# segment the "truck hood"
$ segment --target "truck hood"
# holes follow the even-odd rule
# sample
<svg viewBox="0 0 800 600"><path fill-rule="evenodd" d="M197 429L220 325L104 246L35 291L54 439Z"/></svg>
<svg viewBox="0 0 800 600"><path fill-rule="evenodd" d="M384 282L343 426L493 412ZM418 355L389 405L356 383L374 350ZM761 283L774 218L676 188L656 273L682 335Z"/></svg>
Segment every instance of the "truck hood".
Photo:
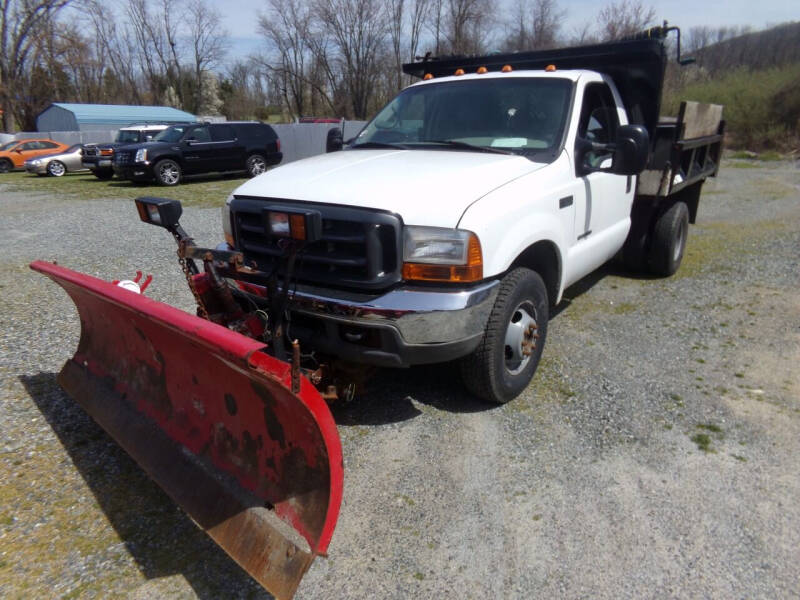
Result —
<svg viewBox="0 0 800 600"><path fill-rule="evenodd" d="M400 215L406 224L421 224L444 227L454 227L468 206L491 191L519 177L546 166L520 156L450 150L346 150L297 161L272 170L245 183L234 191L235 197L260 197L355 206L389 211Z"/></svg>

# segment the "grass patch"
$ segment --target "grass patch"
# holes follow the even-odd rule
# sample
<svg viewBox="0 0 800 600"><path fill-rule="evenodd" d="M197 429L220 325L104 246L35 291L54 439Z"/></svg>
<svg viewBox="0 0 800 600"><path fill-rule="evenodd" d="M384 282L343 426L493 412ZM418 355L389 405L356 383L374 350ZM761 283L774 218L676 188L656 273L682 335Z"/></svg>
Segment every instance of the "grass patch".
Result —
<svg viewBox="0 0 800 600"><path fill-rule="evenodd" d="M414 574L414 578L421 581L422 580L424 579L424 575L420 572L415 572Z"/></svg>
<svg viewBox="0 0 800 600"><path fill-rule="evenodd" d="M708 453L716 453L711 446L711 438L706 434L699 433L694 435L690 438L693 442L697 444L698 448L702 451Z"/></svg>
<svg viewBox="0 0 800 600"><path fill-rule="evenodd" d="M67 174L60 178L48 177L41 177L23 172L14 172L0 175L0 183L8 191L63 198L71 198L87 200L116 199L131 200L140 196L157 196L180 200L185 206L208 207L222 206L229 194L237 187L248 179L237 176L225 176L214 174L188 179L176 187L166 187L153 184L136 184L132 182L113 179L109 181L103 181L88 173Z"/></svg>
<svg viewBox="0 0 800 600"><path fill-rule="evenodd" d="M758 163L752 162L732 162L728 164L728 168L743 169L756 169L762 167Z"/></svg>
<svg viewBox="0 0 800 600"><path fill-rule="evenodd" d="M704 424L697 424L697 428L706 430L715 433L721 434L723 430L717 425L710 423L706 423Z"/></svg>

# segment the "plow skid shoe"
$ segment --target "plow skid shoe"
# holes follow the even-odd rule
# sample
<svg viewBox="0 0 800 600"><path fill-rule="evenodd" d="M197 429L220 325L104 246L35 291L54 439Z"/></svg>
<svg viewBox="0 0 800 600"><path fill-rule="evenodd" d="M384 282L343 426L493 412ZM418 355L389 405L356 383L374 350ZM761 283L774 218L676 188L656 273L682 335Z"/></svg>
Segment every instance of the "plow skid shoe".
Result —
<svg viewBox="0 0 800 600"><path fill-rule="evenodd" d="M291 366L264 353L264 344L182 311L98 279L40 260L30 265L63 287L77 306L82 326L78 351L65 364L58 378L61 385L235 561L277 598L290 598L316 555L325 554L337 520L342 490L342 457L339 437L328 407L311 383L301 376L299 392L293 394Z"/></svg>

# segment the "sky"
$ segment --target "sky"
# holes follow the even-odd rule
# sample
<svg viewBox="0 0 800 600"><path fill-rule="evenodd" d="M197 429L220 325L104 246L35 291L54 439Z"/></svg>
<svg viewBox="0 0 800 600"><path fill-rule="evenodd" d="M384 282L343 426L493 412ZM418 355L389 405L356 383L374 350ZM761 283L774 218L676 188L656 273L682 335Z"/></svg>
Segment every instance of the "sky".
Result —
<svg viewBox="0 0 800 600"><path fill-rule="evenodd" d="M787 21L800 20L800 0L664 0L656 1L644 0L643 5L656 7L657 25L664 20L685 30L695 26L706 25L712 27L747 25L756 30ZM259 13L263 11L266 4L263 0L213 0L223 14L224 26L230 35L231 45L228 58L243 58L252 53L257 53L263 48L257 29ZM599 10L611 0L558 0L559 7L567 13L562 33L569 33L575 29L579 29L592 20ZM501 0L498 5L513 6L513 0ZM498 16L502 19L502 13L498 10Z"/></svg>

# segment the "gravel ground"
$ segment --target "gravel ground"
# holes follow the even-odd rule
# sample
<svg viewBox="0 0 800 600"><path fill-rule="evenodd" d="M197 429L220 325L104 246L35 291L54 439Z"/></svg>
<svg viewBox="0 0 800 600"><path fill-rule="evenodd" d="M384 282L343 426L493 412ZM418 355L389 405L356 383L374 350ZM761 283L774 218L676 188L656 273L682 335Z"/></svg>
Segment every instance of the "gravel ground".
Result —
<svg viewBox="0 0 800 600"><path fill-rule="evenodd" d="M451 365L378 373L367 396L333 410L342 436L345 461L345 498L328 559L317 559L301 585L297 598L645 597L800 598L800 375L800 170L796 164L727 161L717 181L708 182L681 272L666 280L631 277L609 266L569 290L552 321L542 364L532 385L520 398L502 407L486 407L467 396ZM148 295L190 311L192 302L175 259L171 236L139 222L131 201L81 200L10 192L0 184L0 291L4 300L0 376L0 597L263 598L269 597L203 534L67 396L54 381L57 371L78 345L79 320L62 289L26 267L32 259L47 259L107 279L132 274L138 267L156 274ZM202 245L219 240L219 209L189 208L182 222Z"/></svg>

